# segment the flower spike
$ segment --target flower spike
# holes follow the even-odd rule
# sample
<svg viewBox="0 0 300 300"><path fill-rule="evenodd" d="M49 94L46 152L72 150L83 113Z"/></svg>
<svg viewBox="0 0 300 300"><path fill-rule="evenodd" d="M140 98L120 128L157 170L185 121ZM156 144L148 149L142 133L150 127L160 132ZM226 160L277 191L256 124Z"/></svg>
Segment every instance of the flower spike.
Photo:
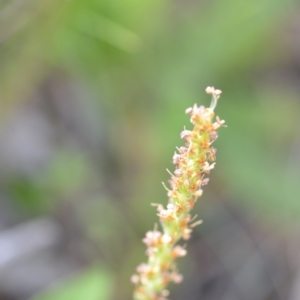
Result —
<svg viewBox="0 0 300 300"><path fill-rule="evenodd" d="M153 231L148 231L143 241L147 247L146 254L148 257L148 262L139 265L131 279L135 285L134 300L167 300L169 292L166 288L170 282L178 283L182 281L182 275L177 272L176 258L185 256L187 252L186 247L178 244L181 240L188 240L194 227L202 223L202 220L196 221L192 218L190 213L198 198L201 197L203 192L202 187L207 184L209 180L208 176L210 172L214 167L216 158L216 149L210 146L218 138L217 131L226 122L214 116L214 110L222 92L214 87L207 87L205 92L212 95L212 100L209 109L202 106L198 107L196 104L192 107L187 109L186 113L190 115L190 121L194 126L193 130L183 130L180 136L184 141L184 146L179 147L173 156L173 163L176 169L172 172L168 171L171 177L170 184L170 188L165 187L169 199L166 208L159 204L155 204L160 221L161 232L156 226Z"/></svg>

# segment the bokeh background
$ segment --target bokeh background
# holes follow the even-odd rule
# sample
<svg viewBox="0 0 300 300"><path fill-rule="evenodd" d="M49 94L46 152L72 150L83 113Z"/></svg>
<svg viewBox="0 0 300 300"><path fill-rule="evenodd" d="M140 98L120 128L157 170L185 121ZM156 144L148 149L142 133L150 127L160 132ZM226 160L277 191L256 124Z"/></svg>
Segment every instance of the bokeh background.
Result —
<svg viewBox="0 0 300 300"><path fill-rule="evenodd" d="M167 168L172 169L171 159L176 146L183 144L178 135L184 126L190 128L189 119L183 112L194 103L209 105L210 99L203 91L210 84L224 91L216 110L218 115L227 122L228 127L219 131L217 164L210 181L194 211L205 223L195 229L193 237L188 243L189 255L180 261L180 269L184 276L183 284L171 287L171 300L300 300L300 124L300 3L292 0L126 0L0 0L0 300L130 300L133 288L130 279L137 265L146 259L141 239L157 220L156 212L150 203L167 203L166 193L161 184L168 181Z"/></svg>

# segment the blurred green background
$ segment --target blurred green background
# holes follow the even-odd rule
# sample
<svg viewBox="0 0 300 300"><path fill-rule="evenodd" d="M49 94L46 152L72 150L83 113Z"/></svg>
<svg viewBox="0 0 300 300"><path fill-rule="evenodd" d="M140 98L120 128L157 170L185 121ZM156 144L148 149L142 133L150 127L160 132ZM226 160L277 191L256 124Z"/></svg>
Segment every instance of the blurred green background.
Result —
<svg viewBox="0 0 300 300"><path fill-rule="evenodd" d="M0 286L0 300L106 300L133 299L130 278L138 264L146 259L141 239L157 220L155 209L149 204L167 202L166 193L160 183L169 181L166 168L172 169L171 159L176 146L183 144L178 135L184 126L190 128L189 119L183 111L195 103L209 106L210 98L203 91L210 84L224 91L215 112L229 125L219 131L217 164L211 175L211 180L194 211L205 223L196 229L192 240L188 242L189 255L180 261L180 267L185 279L182 284L171 289L172 300L299 300L300 194L300 145L299 116L300 102L300 4L292 0L176 0L172 1L120 0L0 0Z"/></svg>

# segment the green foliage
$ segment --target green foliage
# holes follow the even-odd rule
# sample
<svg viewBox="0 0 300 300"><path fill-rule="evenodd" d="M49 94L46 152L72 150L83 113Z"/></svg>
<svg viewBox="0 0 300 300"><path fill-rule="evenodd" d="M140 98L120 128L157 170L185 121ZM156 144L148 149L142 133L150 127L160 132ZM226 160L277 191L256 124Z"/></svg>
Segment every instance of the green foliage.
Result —
<svg viewBox="0 0 300 300"><path fill-rule="evenodd" d="M51 289L41 293L35 297L30 300L83 300L81 299L90 300L108 300L112 291L112 281L111 274L106 270L97 266L93 266L70 279L56 286Z"/></svg>

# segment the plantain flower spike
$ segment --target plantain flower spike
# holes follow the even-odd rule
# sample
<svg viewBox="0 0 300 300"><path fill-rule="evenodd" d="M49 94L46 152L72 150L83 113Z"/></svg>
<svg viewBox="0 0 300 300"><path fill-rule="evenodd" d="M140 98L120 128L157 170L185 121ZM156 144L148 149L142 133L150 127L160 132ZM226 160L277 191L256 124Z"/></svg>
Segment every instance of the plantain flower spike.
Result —
<svg viewBox="0 0 300 300"><path fill-rule="evenodd" d="M163 184L167 191L168 203L165 208L160 204L154 204L157 208L157 213L161 227L161 231L155 227L153 231L148 231L143 241L147 248L146 253L149 262L140 264L136 269L136 273L132 276L131 280L135 285L134 296L134 300L166 300L169 295L167 287L170 282L177 283L181 283L183 276L177 272L176 258L187 255L186 248L178 243L182 240L188 240L194 227L202 223L202 221L196 221L190 214L197 200L203 193L202 187L206 185L209 180L208 175L215 165L216 155L216 149L211 146L218 136L216 131L222 126L224 126L225 121L215 117L214 110L222 92L214 87L206 87L206 93L212 95L211 103L209 108L195 105L185 111L190 116L190 120L193 125L193 130L188 130L184 129L180 136L184 141L184 145L177 149L173 157L173 162L175 169L173 173L169 172L171 176L170 185L169 189Z"/></svg>

